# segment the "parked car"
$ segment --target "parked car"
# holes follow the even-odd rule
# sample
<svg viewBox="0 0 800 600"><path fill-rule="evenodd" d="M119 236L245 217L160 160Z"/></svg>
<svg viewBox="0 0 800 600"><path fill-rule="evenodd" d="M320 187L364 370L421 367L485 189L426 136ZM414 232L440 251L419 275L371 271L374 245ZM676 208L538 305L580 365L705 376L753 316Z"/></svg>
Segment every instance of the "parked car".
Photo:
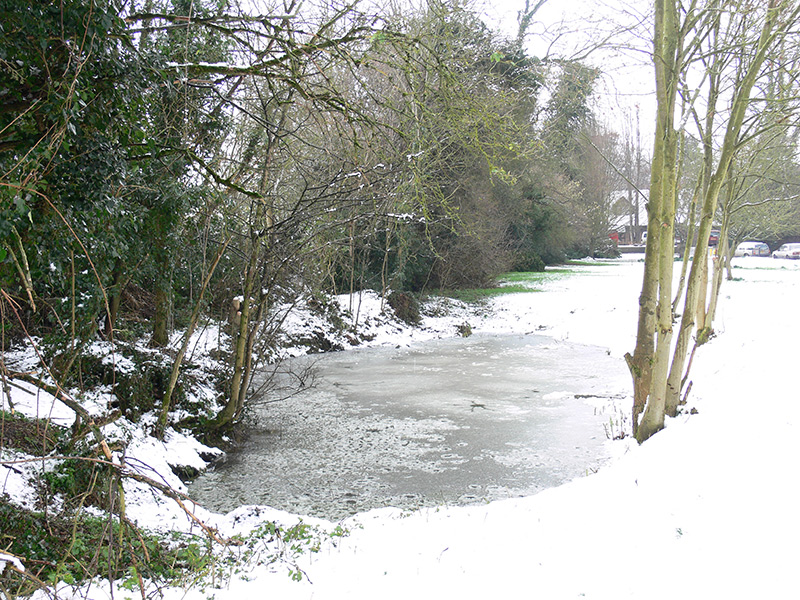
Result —
<svg viewBox="0 0 800 600"><path fill-rule="evenodd" d="M800 243L789 243L783 245L771 254L773 258L800 259Z"/></svg>
<svg viewBox="0 0 800 600"><path fill-rule="evenodd" d="M718 245L720 232L719 230L712 230L710 233L708 244L709 247L715 247Z"/></svg>
<svg viewBox="0 0 800 600"><path fill-rule="evenodd" d="M734 256L738 257L759 256L770 256L770 249L767 243L755 241L747 241L739 244L735 250Z"/></svg>

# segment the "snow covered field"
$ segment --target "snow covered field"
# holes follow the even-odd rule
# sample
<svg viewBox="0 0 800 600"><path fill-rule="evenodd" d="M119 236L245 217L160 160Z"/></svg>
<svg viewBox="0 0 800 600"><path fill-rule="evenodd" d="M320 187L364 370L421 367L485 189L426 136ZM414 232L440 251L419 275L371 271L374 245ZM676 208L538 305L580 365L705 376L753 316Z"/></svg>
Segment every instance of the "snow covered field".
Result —
<svg viewBox="0 0 800 600"><path fill-rule="evenodd" d="M234 600L261 597L288 599L500 598L688 599L797 598L793 573L798 559L800 489L795 461L800 454L800 364L797 341L800 337L800 264L791 261L735 258L734 281L724 283L716 326L718 336L698 352L691 376L694 382L689 402L698 412L671 420L665 430L640 447L627 440L614 442L619 457L595 474L526 498L500 501L477 507L442 507L409 513L384 508L355 516L341 524L349 534L322 538L320 550L296 556L292 573L303 573L302 581L293 581L284 564L260 565L253 559L220 586L173 587L162 591L165 598ZM455 325L467 318L475 331L531 332L607 347L615 357L633 349L642 264L631 259L575 268L581 275L553 279L545 292L498 297L480 317L468 314L426 319L425 328L416 331L385 324L373 343L405 344L455 332ZM188 529L190 523L170 501L153 502L152 493L128 491L129 510L141 525ZM271 518L290 525L299 518L267 508L244 507L228 515L212 515L198 507L197 515L216 526L222 536L245 532ZM163 454L183 448L189 458L197 449L193 442L175 434L165 448L141 439L140 458L170 478ZM106 584L97 583L88 592L90 598L109 598ZM306 518L305 522L331 531L335 525ZM114 598L134 597L138 592L115 590ZM5 476L5 491L14 490L13 477Z"/></svg>

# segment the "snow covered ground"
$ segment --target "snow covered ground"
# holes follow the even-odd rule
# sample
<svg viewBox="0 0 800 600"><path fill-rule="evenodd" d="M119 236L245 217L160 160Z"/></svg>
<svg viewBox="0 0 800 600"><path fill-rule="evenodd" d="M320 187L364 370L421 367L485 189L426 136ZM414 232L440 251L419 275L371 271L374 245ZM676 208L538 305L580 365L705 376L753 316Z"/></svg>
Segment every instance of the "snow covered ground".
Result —
<svg viewBox="0 0 800 600"><path fill-rule="evenodd" d="M800 265L768 259L736 259L735 281L725 283L717 326L719 336L700 351L694 365L692 401L699 414L673 419L667 429L640 447L625 446L630 451L599 473L525 499L496 502L480 508L442 508L403 516L384 509L353 518L350 536L299 562L308 578L298 585L281 574L253 574L254 580L234 583L217 598L231 598L264 589L281 598L337 599L352 598L609 598L795 598L797 593L793 573L798 557L800 487L794 462L800 454L797 342L800 332L796 309L800 304ZM555 281L550 293L512 296L496 300L497 315L487 317L481 327L540 329L555 336L608 346L616 354L632 348L641 263L624 262L613 267L586 268L590 275Z"/></svg>
<svg viewBox="0 0 800 600"><path fill-rule="evenodd" d="M321 537L320 551L296 555L290 574L302 573L302 581L294 581L284 564L260 565L253 559L222 583L162 589L165 598L234 600L243 597L331 600L389 598L568 598L623 599L797 598L793 572L800 554L800 487L794 462L800 454L800 366L797 341L800 337L800 263L752 258L735 260L734 281L724 283L716 327L718 336L698 352L693 369L690 403L698 412L671 420L665 430L640 447L627 440L616 442L619 457L595 474L526 498L500 501L477 507L443 507L415 512L381 509L358 515L341 524L349 532L342 537L334 525L307 518L303 521L335 534ZM552 279L545 292L497 297L486 311L426 319L423 329L411 330L386 321L376 324L374 343L409 344L432 337L455 334L455 326L466 319L475 331L532 332L607 347L615 357L632 350L642 264L631 259L575 268L581 275ZM244 507L227 515L213 515L198 507L196 512L225 536L246 532L271 518L289 526L299 518L264 507ZM190 521L169 501L153 502L151 493L128 491L131 514L143 525L188 529ZM165 446L149 448L145 439L138 446L141 458L178 486L164 462L164 455L179 447L190 449L194 443L175 434ZM88 597L109 598L106 584L93 584ZM5 490L13 490L13 471L4 481ZM114 597L132 597L132 592L117 590ZM363 315L374 314L365 305Z"/></svg>

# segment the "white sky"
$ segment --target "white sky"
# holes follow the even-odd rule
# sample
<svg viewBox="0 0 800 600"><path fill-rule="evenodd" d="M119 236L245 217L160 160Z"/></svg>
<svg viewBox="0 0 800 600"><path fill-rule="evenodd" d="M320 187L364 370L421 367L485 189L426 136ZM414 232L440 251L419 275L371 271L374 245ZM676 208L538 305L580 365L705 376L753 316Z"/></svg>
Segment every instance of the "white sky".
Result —
<svg viewBox="0 0 800 600"><path fill-rule="evenodd" d="M655 117L654 76L649 54L651 25L649 20L642 22L650 12L652 4L649 0L627 0L623 2L580 0L547 0L536 16L527 47L536 56L550 55L581 59L588 64L602 68L603 76L595 92L599 116L613 129L622 134L625 127L633 130L638 106L642 146L651 148ZM517 29L517 13L524 5L524 0L483 0L488 23L513 36Z"/></svg>
<svg viewBox="0 0 800 600"><path fill-rule="evenodd" d="M649 54L651 25L649 21L642 24L644 17L652 12L652 0L547 0L537 13L531 26L527 44L531 55L576 58L592 66L600 67L603 74L595 89L596 113L607 126L621 135L635 136L636 113L639 113L640 137L642 148L651 148L655 119L654 76ZM486 16L487 25L512 37L517 34L517 14L524 6L525 0L474 0L474 7ZM268 6L274 4L274 0L242 0L254 8L254 12L269 12ZM388 0L393 2L417 4L417 0ZM532 6L538 0L530 0ZM318 0L323 3L330 0Z"/></svg>

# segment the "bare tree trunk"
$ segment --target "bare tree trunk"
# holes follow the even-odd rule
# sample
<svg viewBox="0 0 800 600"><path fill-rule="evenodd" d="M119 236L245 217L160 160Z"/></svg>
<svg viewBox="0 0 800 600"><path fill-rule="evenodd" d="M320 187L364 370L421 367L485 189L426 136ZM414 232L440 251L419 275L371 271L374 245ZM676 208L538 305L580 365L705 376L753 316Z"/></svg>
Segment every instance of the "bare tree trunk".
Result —
<svg viewBox="0 0 800 600"><path fill-rule="evenodd" d="M169 298L166 282L157 280L155 288L155 314L153 324L153 332L151 340L151 345L155 347L165 347L168 343Z"/></svg>
<svg viewBox="0 0 800 600"><path fill-rule="evenodd" d="M684 379L683 374L684 359L698 320L704 324L706 289L703 283L707 277L707 241L710 234L710 223L706 201L713 164L712 132L716 113L715 108L719 92L719 58L712 61L708 71L709 78L708 109L705 115L702 139L704 153L701 173L693 196L689 239L693 240L697 228L697 239L686 291L678 334L667 380L667 397L664 411L670 416L675 416ZM701 207L701 226L704 214L707 232L704 237L701 227L695 227L695 214L697 201L700 196L703 200ZM685 274L688 264L687 260L690 250L687 243L681 277L681 287L683 287ZM714 24L713 36L718 35L719 21ZM677 293L673 305L677 306L680 300Z"/></svg>
<svg viewBox="0 0 800 600"><path fill-rule="evenodd" d="M251 232L249 255L249 261L245 271L242 300L238 330L235 335L235 341L233 351L233 372L229 388L228 399L224 408L217 416L214 421L213 428L217 429L227 426L240 416L243 392L242 387L247 361L248 336L250 328L253 299L253 292L261 249L259 237Z"/></svg>
<svg viewBox="0 0 800 600"><path fill-rule="evenodd" d="M679 51L678 20L677 9L674 0L655 0L654 59L658 108L651 176L648 215L648 233L642 289L640 296L636 344L633 355L627 354L626 359L632 374L634 387L633 424L634 434L640 442L659 429L659 422L663 423L663 415L659 416L660 408L648 408L653 400L652 394L661 378L667 379L661 364L655 369L657 348L654 338L658 324L660 349L659 356L663 357L667 336L671 336L671 295L665 297L660 285L667 277L671 282L672 266L673 222L668 222L670 213L674 216L674 190L676 135L674 128L674 110L679 73L675 71ZM669 245L670 261L664 260L664 251ZM660 398L656 403L663 404L663 394L659 394ZM644 410L645 416L640 424L639 418Z"/></svg>
<svg viewBox="0 0 800 600"><path fill-rule="evenodd" d="M106 318L104 332L106 339L112 339L121 301L123 277L123 264L122 259L118 258L115 262L112 276L111 295L109 301L109 313Z"/></svg>
<svg viewBox="0 0 800 600"><path fill-rule="evenodd" d="M242 413L247 395L253 375L253 358L255 345L270 308L271 285L268 289L266 285L267 274L265 270L261 279L256 315L252 320L252 326L247 338L245 361L239 393L236 403L237 404L236 413L238 416ZM269 221L272 222L271 216Z"/></svg>
<svg viewBox="0 0 800 600"><path fill-rule="evenodd" d="M155 434L158 439L162 439L165 431L169 412L172 404L172 395L176 386L182 362L188 348L189 342L196 328L203 304L203 297L212 276L225 250L230 242L230 238L223 243L204 280L195 305L181 346L174 360L169 382L162 401L162 406L156 427Z"/></svg>
<svg viewBox="0 0 800 600"><path fill-rule="evenodd" d="M779 14L779 5L776 0L770 1L755 53L734 86L730 114L717 166L705 191L696 251L686 288L686 298L679 336L671 366L668 359L672 334L671 320L671 311L661 310L666 298L662 286L669 287L669 282L664 271L672 266L665 261L666 241L660 240L658 257L662 269L659 273L658 344L652 359L652 378L644 415L640 424L634 424L637 440L642 442L663 427L665 414L676 409L679 398L681 374L686 358L691 330L692 308L697 307L696 317L699 343L708 338L711 323L706 318L707 252L710 233L720 191L735 153L751 92L769 49L775 41L773 30ZM680 80L680 73L676 70L683 60L678 45L679 36L677 7L674 0L656 0L654 48L654 59L656 70L658 113L653 170L664 170L663 176L654 173L651 179L651 210L654 205L653 190L657 192L657 207L664 218L668 217L667 208L662 204L670 197L665 184L671 180L669 160L673 153L667 154L674 131L671 117L674 112L674 88ZM794 7L788 23L797 18L798 8ZM640 393L634 384L634 407ZM668 237L672 234L667 223L662 223ZM721 52L726 50L713 46L712 51ZM646 259L646 281L648 269L647 260L654 258L648 255ZM686 19L694 19L698 15L687 15ZM637 349L642 338L637 337Z"/></svg>
<svg viewBox="0 0 800 600"><path fill-rule="evenodd" d="M687 238L683 253L681 270L678 287L673 300L673 314L677 311L685 285L688 270L688 266L692 259L692 244L696 231L696 225L695 220L698 200L702 192L704 176L704 168L699 178L692 197L688 214Z"/></svg>
<svg viewBox="0 0 800 600"><path fill-rule="evenodd" d="M674 256L674 232L677 166L677 134L670 119L666 124L666 135L664 139L664 154L662 182L661 212L659 220L658 253L659 268L658 287L658 302L656 312L656 345L652 360L652 372L647 404L637 431L637 440L642 441L664 427L667 381L669 370L671 345L673 336L672 287Z"/></svg>
<svg viewBox="0 0 800 600"><path fill-rule="evenodd" d="M698 236L698 242L687 288L685 307L696 306L697 345L701 345L709 339L716 299L706 311L706 300L708 280L707 269L707 257L708 243L720 192L738 148L737 144L747 108L750 102L750 95L768 50L775 40L772 32L779 14L775 2L771 2L764 22L755 55L735 88L730 117L728 122L717 168L710 180L705 196ZM667 402L667 409L670 414L675 414L680 398L680 383L691 334L690 311L684 310L681 328L681 336L676 344L670 376L670 396ZM726 237L721 234L718 244L721 250L725 251ZM720 278L715 293L718 293Z"/></svg>
<svg viewBox="0 0 800 600"><path fill-rule="evenodd" d="M730 246L728 242L729 224L729 215L725 214L723 220L720 232L716 255L713 264L713 268L711 284L711 292L708 300L707 319L709 326L713 325L715 315L721 286L726 265L729 261Z"/></svg>
<svg viewBox="0 0 800 600"><path fill-rule="evenodd" d="M238 331L235 332L233 354L233 372L230 383L228 400L225 406L215 419L212 428L219 429L228 425L241 416L250 382L252 370L252 354L256 338L265 315L266 300L263 296L263 289L256 290L256 285L261 282L259 266L268 250L264 247L264 241L271 233L275 220L273 207L267 193L270 180L275 139L267 132L268 140L265 152L259 188L260 198L254 200L256 209L249 222L249 234L248 263L245 270L243 285L243 294ZM288 103L283 105L275 128L282 127L288 108ZM252 317L255 301L254 295L258 297L255 318Z"/></svg>

